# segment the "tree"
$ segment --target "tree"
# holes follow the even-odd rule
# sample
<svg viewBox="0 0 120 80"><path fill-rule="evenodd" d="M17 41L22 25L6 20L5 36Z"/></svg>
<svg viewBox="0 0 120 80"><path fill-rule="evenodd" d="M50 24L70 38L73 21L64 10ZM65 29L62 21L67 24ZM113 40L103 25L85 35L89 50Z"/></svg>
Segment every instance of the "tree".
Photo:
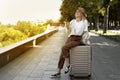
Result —
<svg viewBox="0 0 120 80"><path fill-rule="evenodd" d="M113 14L117 13L117 17L115 17L115 19L117 18L118 20L119 16L118 16L119 13L118 12L120 11L119 9L120 1L118 0L61 0L63 1L60 9L61 13L61 15L60 22L69 21L74 18L74 13L77 7L81 7L85 8L87 15L87 19L88 19L90 23L94 23L95 28L96 32L99 28L99 24L100 20L102 23L104 20L104 27L105 25L104 30L106 31L107 29L108 21L107 17L109 16L108 11L110 6L110 10L115 10L117 11L115 12L112 11L111 11L110 15L113 15L116 16L116 15ZM112 16L109 17L112 18ZM111 8L112 5L112 9ZM104 19L103 17L104 15Z"/></svg>
<svg viewBox="0 0 120 80"><path fill-rule="evenodd" d="M99 10L101 6L102 2L102 0L63 0L60 10L61 12L61 17L60 21L62 22L65 21L69 21L74 18L74 13L77 7L81 7L85 8L87 15L87 17L90 22L95 24L96 28L97 31L98 29L98 27L99 23L98 25L99 20L99 16L100 14Z"/></svg>
<svg viewBox="0 0 120 80"><path fill-rule="evenodd" d="M109 6L110 0L103 0L103 6L101 6L105 8L104 17L104 24L103 27L104 25L103 32L104 33L106 33L108 28L108 23L109 11Z"/></svg>
<svg viewBox="0 0 120 80"><path fill-rule="evenodd" d="M32 23L28 21L29 22L23 21L18 21L16 26L15 29L20 31L29 37L33 36L37 34L39 34L45 31L46 30L46 26L42 26L42 27L38 24L39 25L32 24Z"/></svg>
<svg viewBox="0 0 120 80"><path fill-rule="evenodd" d="M115 27L114 27L115 29L118 25L116 24L119 23L120 25L120 15L119 17L120 9L120 1L119 0L116 0L112 1L109 12L110 12L109 15L110 24L111 22L115 22Z"/></svg>
<svg viewBox="0 0 120 80"><path fill-rule="evenodd" d="M41 25L37 24L39 25L33 24L34 23L27 21L29 22L23 21L18 21L17 25L12 25L10 24L6 25L2 25L4 24L0 23L0 46L1 47L14 43L27 38L41 33L45 31L46 30L46 26Z"/></svg>

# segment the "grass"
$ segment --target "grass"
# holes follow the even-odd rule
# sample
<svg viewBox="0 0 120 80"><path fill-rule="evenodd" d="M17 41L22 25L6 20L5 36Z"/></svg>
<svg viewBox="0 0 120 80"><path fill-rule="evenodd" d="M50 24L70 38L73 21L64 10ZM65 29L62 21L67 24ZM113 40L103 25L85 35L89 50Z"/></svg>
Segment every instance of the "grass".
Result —
<svg viewBox="0 0 120 80"><path fill-rule="evenodd" d="M114 32L106 31L108 32L103 34L103 30L97 30L99 31L91 30L89 31L96 34L100 34L99 35L112 40L115 41L120 42L120 34Z"/></svg>
<svg viewBox="0 0 120 80"><path fill-rule="evenodd" d="M97 30L99 31L91 30L90 31L90 32L102 35L114 35L112 36L116 35L120 35L119 34L112 32L106 31L108 32L103 34L103 30Z"/></svg>

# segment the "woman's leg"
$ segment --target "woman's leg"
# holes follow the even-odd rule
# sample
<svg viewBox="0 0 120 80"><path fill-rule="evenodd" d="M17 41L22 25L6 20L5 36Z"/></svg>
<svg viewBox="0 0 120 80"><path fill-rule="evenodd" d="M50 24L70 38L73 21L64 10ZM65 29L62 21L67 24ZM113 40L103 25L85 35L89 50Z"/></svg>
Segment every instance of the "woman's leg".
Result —
<svg viewBox="0 0 120 80"><path fill-rule="evenodd" d="M58 73L60 73L62 68L63 68L65 60L65 58L63 56L62 50L61 52L58 64ZM71 41L71 38L69 36L67 40L65 43L65 45ZM69 52L69 51L68 50L68 52Z"/></svg>
<svg viewBox="0 0 120 80"><path fill-rule="evenodd" d="M65 59L63 56L62 50L61 52L58 63L58 68L57 73L56 73L50 76L53 77L58 77L59 76L64 65ZM71 40L69 36L67 40L65 43L66 44L70 42Z"/></svg>
<svg viewBox="0 0 120 80"><path fill-rule="evenodd" d="M58 64L58 73L61 73L61 68L62 70L65 60L65 59L62 54L61 52Z"/></svg>
<svg viewBox="0 0 120 80"><path fill-rule="evenodd" d="M68 52L71 48L76 46L80 44L80 43L79 39L78 41L71 41L63 46L62 49L63 57L65 58L66 66L67 66L71 65L69 63L69 53Z"/></svg>
<svg viewBox="0 0 120 80"><path fill-rule="evenodd" d="M50 76L53 77L60 77L61 71L63 67L65 60L65 59L62 54L61 52L59 59L57 72L54 74Z"/></svg>
<svg viewBox="0 0 120 80"><path fill-rule="evenodd" d="M66 63L67 68L69 65L69 51L71 48L76 46L80 44L80 40L75 40L75 41L71 39L73 38L69 37L66 42L64 46L62 48L61 53L58 64L58 72L55 74L51 76L55 77L59 75L60 75L61 71L61 70L63 67L65 61Z"/></svg>

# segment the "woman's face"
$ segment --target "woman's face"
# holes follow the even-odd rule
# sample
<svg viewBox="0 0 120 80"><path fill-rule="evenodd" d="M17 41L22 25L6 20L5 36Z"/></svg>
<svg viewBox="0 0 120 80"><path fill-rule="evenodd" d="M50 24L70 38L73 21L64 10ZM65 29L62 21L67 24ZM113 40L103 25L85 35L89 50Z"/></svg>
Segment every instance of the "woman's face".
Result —
<svg viewBox="0 0 120 80"><path fill-rule="evenodd" d="M77 18L82 18L82 16L83 16L81 11L77 10L76 9L75 16Z"/></svg>

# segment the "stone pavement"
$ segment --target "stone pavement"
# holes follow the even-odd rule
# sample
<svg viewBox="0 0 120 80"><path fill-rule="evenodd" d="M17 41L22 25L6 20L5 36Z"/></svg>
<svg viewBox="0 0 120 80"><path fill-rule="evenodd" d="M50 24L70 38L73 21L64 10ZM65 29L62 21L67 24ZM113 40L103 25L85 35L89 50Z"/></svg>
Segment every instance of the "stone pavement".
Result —
<svg viewBox="0 0 120 80"><path fill-rule="evenodd" d="M93 52L92 56L93 54L92 67L92 71L95 76L96 80L120 80L120 44L119 42L115 42L110 40L103 37L97 36L99 35L91 34L92 35L91 40L93 47Z"/></svg>
<svg viewBox="0 0 120 80"><path fill-rule="evenodd" d="M69 75L66 75L62 72L61 78L50 78L50 75L56 71L58 61L61 49L61 47L64 43L66 39L67 34L62 30L56 33L52 36L38 45L28 51L27 51L22 55L17 58L0 69L0 80L70 80ZM120 80L120 57L120 43L114 42L104 38L91 33L91 40L93 47L93 52L92 69L92 79L90 80ZM73 79L76 80L87 80L85 79ZM64 69L63 70L64 72Z"/></svg>

